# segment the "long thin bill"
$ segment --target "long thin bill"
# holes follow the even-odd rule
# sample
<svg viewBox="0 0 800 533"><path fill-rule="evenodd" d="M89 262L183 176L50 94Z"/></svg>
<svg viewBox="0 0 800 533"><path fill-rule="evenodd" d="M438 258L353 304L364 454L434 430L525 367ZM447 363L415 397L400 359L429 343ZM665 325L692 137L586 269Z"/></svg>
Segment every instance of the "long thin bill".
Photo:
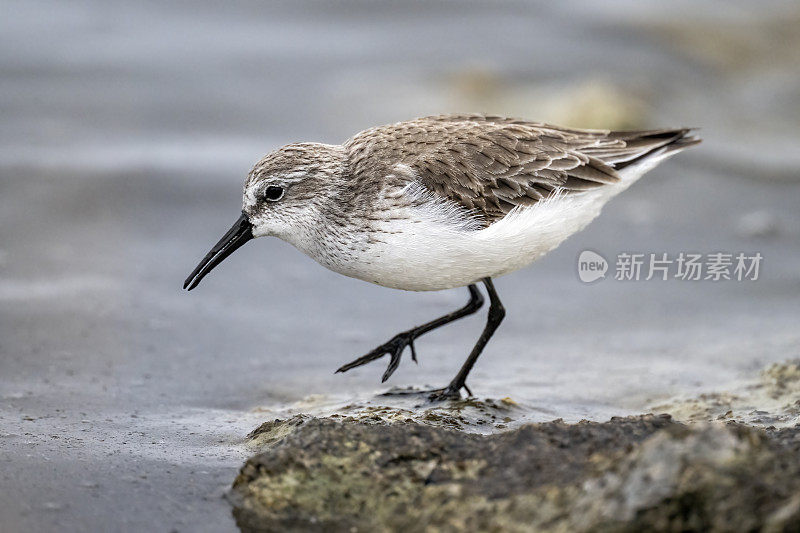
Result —
<svg viewBox="0 0 800 533"><path fill-rule="evenodd" d="M241 216L231 228L215 245L192 272L185 281L183 287L185 289L191 290L196 287L205 276L208 273L241 246L253 238L252 229L252 225L244 212Z"/></svg>

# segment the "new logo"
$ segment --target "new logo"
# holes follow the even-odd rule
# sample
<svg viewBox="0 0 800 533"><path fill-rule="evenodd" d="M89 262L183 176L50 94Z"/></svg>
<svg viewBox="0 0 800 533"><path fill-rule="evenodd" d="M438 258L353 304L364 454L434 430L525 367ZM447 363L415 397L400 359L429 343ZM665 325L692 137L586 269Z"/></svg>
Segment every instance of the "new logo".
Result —
<svg viewBox="0 0 800 533"><path fill-rule="evenodd" d="M585 283L590 283L605 277L608 267L608 262L604 257L597 253L590 250L585 250L578 256L578 275L580 280Z"/></svg>

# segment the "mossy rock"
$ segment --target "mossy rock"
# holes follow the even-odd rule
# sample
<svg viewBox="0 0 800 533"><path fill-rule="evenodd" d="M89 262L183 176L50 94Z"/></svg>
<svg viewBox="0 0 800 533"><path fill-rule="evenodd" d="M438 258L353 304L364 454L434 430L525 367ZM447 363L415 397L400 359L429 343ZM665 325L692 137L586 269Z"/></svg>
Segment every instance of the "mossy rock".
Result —
<svg viewBox="0 0 800 533"><path fill-rule="evenodd" d="M389 424L379 420L296 418L268 423L252 434L266 449L246 462L235 482L231 496L238 525L245 531L538 531L741 530L796 531L800 522L800 428L766 432L735 424L687 426L674 422L669 416L648 416L616 418L604 423L583 422L576 424L557 422L526 425L515 430L492 435L475 435L411 421Z"/></svg>

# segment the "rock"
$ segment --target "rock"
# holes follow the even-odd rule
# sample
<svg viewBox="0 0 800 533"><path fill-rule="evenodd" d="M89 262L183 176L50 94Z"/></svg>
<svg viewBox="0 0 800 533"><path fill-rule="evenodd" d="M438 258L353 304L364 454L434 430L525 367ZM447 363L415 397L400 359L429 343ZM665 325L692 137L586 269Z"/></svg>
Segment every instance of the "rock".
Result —
<svg viewBox="0 0 800 533"><path fill-rule="evenodd" d="M263 450L245 463L230 493L238 526L245 531L313 530L317 531L586 531L691 530L696 529L797 531L800 524L800 427L764 431L733 423L686 426L666 416L645 415L597 422L529 424L503 433L480 435L412 421L387 422L382 419L296 417L264 424L251 437Z"/></svg>
<svg viewBox="0 0 800 533"><path fill-rule="evenodd" d="M800 424L800 358L773 364L762 370L757 379L740 385L735 392L712 392L689 398L679 398L651 407L655 411L668 413L677 420L685 422L694 422L712 420L730 420L762 427L774 426L781 427L792 427Z"/></svg>
<svg viewBox="0 0 800 533"><path fill-rule="evenodd" d="M746 426L701 424L682 434L668 431L660 431L601 477L587 482L569 516L575 530L739 531L797 531L800 527L800 509L797 498L800 493L800 457L789 449L769 440L765 434ZM798 427L791 431L798 436Z"/></svg>

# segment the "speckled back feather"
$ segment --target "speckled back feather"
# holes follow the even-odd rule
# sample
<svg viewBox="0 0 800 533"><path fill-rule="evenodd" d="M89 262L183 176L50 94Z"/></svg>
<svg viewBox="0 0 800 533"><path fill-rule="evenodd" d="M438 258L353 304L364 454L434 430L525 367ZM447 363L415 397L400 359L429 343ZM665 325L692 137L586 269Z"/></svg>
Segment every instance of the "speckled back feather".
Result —
<svg viewBox="0 0 800 533"><path fill-rule="evenodd" d="M479 115L438 115L372 128L359 133L345 143L353 179L366 183L378 176L390 176L396 173L397 165L406 165L422 185L438 196L455 202L481 218L486 226L501 219L517 206L531 206L555 193L568 194L619 182L618 170L669 145L682 148L700 141L688 135L689 128L642 131L579 130L503 117Z"/></svg>

